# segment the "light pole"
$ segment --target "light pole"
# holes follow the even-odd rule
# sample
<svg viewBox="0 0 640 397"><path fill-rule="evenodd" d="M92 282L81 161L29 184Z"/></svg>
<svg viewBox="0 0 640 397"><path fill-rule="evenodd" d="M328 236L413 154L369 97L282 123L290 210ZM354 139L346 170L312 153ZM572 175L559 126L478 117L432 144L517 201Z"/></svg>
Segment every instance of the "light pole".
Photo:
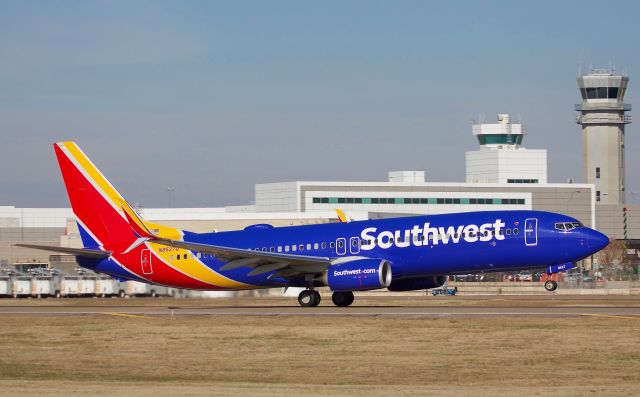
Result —
<svg viewBox="0 0 640 397"><path fill-rule="evenodd" d="M569 209L569 204L574 195L574 194L578 193L578 194L582 192L579 190L573 190L570 195L565 204L566 208L567 213Z"/></svg>
<svg viewBox="0 0 640 397"><path fill-rule="evenodd" d="M175 187L168 187L164 189L168 192L168 207L171 208L172 206L172 194L175 190Z"/></svg>

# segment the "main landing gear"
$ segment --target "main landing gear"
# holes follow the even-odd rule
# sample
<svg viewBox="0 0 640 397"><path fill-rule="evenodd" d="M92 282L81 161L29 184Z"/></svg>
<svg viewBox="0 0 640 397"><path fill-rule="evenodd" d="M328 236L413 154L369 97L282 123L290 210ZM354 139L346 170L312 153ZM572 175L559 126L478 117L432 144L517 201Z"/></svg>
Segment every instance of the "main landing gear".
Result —
<svg viewBox="0 0 640 397"><path fill-rule="evenodd" d="M558 286L557 282L553 280L549 280L545 282L544 286L546 290L551 292L556 290Z"/></svg>
<svg viewBox="0 0 640 397"><path fill-rule="evenodd" d="M353 292L349 291L345 291L343 292L333 292L332 296L332 300L335 305L339 307L345 307L349 306L353 303L354 299L354 295Z"/></svg>
<svg viewBox="0 0 640 397"><path fill-rule="evenodd" d="M314 307L318 306L321 300L321 297L317 290L307 289L300 292L298 299L300 306L305 307ZM343 291L339 292L333 292L332 297L332 301L336 306L341 307L346 307L351 305L354 300L354 296L353 292L349 291Z"/></svg>
<svg viewBox="0 0 640 397"><path fill-rule="evenodd" d="M314 307L318 306L321 300L320 293L315 290L307 289L302 291L301 291L298 297L298 301L301 307Z"/></svg>

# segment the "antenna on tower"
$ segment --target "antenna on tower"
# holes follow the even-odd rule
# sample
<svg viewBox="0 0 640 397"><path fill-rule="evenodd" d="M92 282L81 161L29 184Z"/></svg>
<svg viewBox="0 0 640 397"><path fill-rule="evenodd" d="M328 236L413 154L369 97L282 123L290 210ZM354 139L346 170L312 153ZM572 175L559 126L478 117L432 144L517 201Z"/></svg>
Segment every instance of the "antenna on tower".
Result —
<svg viewBox="0 0 640 397"><path fill-rule="evenodd" d="M584 63L584 49L582 49L580 53L579 59L578 72L578 77L582 75L583 71Z"/></svg>

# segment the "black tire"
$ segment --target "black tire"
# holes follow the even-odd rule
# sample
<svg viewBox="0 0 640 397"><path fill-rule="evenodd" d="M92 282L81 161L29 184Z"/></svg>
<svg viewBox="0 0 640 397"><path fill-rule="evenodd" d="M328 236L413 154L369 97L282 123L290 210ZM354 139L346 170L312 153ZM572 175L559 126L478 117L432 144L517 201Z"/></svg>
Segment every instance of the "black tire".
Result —
<svg viewBox="0 0 640 397"><path fill-rule="evenodd" d="M558 286L556 281L552 280L549 280L545 282L544 286L547 291L551 292L556 290Z"/></svg>
<svg viewBox="0 0 640 397"><path fill-rule="evenodd" d="M316 300L313 291L309 290L304 290L302 291L301 291L298 297L298 301L301 307L313 307Z"/></svg>
<svg viewBox="0 0 640 397"><path fill-rule="evenodd" d="M321 300L321 296L319 292L315 290L313 290L311 291L314 298L314 300L313 307L317 307L320 304Z"/></svg>
<svg viewBox="0 0 640 397"><path fill-rule="evenodd" d="M61 298L61 294L60 291L56 290L58 291L55 291L54 296L56 298Z"/></svg>
<svg viewBox="0 0 640 397"><path fill-rule="evenodd" d="M151 290L150 295L150 296L154 298L158 297L158 295L155 290Z"/></svg>
<svg viewBox="0 0 640 397"><path fill-rule="evenodd" d="M346 292L334 292L332 295L332 300L334 304L335 305L339 307L346 307L350 306L353 302L354 300L354 296L353 292L349 291L344 291Z"/></svg>
<svg viewBox="0 0 640 397"><path fill-rule="evenodd" d="M120 290L118 294L119 297L121 298L125 298L126 296L126 294L124 290Z"/></svg>

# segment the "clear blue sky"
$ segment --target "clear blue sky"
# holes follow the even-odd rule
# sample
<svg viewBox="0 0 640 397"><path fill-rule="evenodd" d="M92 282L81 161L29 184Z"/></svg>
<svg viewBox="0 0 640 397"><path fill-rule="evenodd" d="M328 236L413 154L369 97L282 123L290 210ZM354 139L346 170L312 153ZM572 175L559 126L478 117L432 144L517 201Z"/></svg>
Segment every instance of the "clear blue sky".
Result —
<svg viewBox="0 0 640 397"><path fill-rule="evenodd" d="M474 2L380 1L0 1L0 183L0 205L33 206L67 206L67 202L50 144L59 140L75 139L124 196L147 207L167 205L166 186L176 187L173 200L176 206L209 206L243 204L252 200L254 183L293 180L384 180L388 170L426 169L430 181L464 181L464 151L477 148L469 124L482 112L490 121L498 113L519 114L527 127L526 148L548 148L550 180L581 179L581 135L572 106L580 100L575 80L580 65L614 65L629 72L631 81L626 100L639 112L636 79L640 79L639 27L640 3L633 1ZM640 134L635 123L627 129L628 186L640 191Z"/></svg>

